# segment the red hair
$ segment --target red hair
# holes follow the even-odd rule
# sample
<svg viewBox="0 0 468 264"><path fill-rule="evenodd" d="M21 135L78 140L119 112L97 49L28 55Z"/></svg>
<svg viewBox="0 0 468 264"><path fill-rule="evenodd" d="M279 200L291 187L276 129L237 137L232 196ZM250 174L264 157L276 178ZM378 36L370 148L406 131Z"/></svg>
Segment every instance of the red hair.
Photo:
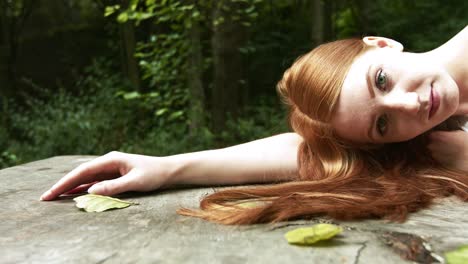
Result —
<svg viewBox="0 0 468 264"><path fill-rule="evenodd" d="M292 129L304 139L298 149L298 162L299 174L295 181L273 185L235 188L219 191L204 197L198 210L183 208L178 210L179 214L196 217L223 224L249 224L275 222L324 215L339 219L350 219L376 217L400 221L406 220L407 214L430 205L434 198L443 197L454 194L464 201L468 200L468 176L466 172L452 170L441 166L432 159L425 147L426 136L422 135L410 141L379 146L356 146L339 138L335 134L330 122L345 77L354 60L369 48L359 39L349 39L323 44L297 60L284 74L282 79L278 84L278 90L290 111L289 118Z"/></svg>

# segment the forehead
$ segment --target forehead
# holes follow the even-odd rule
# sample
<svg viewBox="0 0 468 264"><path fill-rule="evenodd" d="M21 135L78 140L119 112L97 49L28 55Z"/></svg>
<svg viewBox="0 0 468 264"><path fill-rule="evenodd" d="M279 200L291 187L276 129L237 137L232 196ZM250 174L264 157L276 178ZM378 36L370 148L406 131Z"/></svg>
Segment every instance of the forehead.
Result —
<svg viewBox="0 0 468 264"><path fill-rule="evenodd" d="M372 114L374 111L373 101L368 86L367 74L376 57L381 57L383 54L377 49L370 49L355 59L350 68L344 81L332 120L332 124L339 136L357 142L369 142L368 129L372 121ZM373 77L369 76L371 81L373 81Z"/></svg>

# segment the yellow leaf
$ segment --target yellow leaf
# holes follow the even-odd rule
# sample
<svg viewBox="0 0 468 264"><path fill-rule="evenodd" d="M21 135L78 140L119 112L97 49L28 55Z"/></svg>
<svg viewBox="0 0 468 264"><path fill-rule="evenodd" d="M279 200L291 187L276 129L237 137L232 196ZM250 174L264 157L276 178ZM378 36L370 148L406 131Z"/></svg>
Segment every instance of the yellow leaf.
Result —
<svg viewBox="0 0 468 264"><path fill-rule="evenodd" d="M445 253L445 257L447 261L447 264L464 264L468 263L468 245L464 245L455 250Z"/></svg>
<svg viewBox="0 0 468 264"><path fill-rule="evenodd" d="M138 204L136 203L130 202L106 196L91 194L80 196L73 199L76 203L76 207L83 209L87 212L101 212L112 209L119 209L127 207L131 205Z"/></svg>
<svg viewBox="0 0 468 264"><path fill-rule="evenodd" d="M290 244L309 245L321 240L327 240L342 232L342 228L338 226L330 224L318 224L311 227L299 228L290 231L285 234L285 237Z"/></svg>

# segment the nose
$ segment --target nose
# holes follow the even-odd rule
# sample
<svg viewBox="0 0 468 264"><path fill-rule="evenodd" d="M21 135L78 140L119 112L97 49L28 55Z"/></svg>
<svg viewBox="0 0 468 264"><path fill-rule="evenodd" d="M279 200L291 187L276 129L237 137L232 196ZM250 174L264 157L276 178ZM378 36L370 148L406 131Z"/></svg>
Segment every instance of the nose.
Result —
<svg viewBox="0 0 468 264"><path fill-rule="evenodd" d="M385 96L384 101L385 106L390 109L408 113L413 115L417 115L421 107L421 103L419 99L419 95L415 92L402 92L398 93L390 93Z"/></svg>

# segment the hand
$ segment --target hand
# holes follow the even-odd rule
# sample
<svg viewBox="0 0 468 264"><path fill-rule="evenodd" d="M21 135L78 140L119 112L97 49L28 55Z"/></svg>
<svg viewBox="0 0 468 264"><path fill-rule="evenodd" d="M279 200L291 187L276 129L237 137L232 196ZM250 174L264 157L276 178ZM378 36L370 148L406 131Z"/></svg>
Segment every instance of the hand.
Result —
<svg viewBox="0 0 468 264"><path fill-rule="evenodd" d="M73 193L81 190L85 190L92 185L88 192L96 194L107 195L112 195L128 191L150 191L165 186L169 180L171 167L166 159L163 158L117 152L110 152L110 153L80 165L66 175L41 196L41 200L52 200L65 193Z"/></svg>
<svg viewBox="0 0 468 264"><path fill-rule="evenodd" d="M432 132L429 136L430 142L427 147L431 152L433 158L442 164L450 168L454 168L468 172L468 133L464 131L459 130L457 131L438 131Z"/></svg>

